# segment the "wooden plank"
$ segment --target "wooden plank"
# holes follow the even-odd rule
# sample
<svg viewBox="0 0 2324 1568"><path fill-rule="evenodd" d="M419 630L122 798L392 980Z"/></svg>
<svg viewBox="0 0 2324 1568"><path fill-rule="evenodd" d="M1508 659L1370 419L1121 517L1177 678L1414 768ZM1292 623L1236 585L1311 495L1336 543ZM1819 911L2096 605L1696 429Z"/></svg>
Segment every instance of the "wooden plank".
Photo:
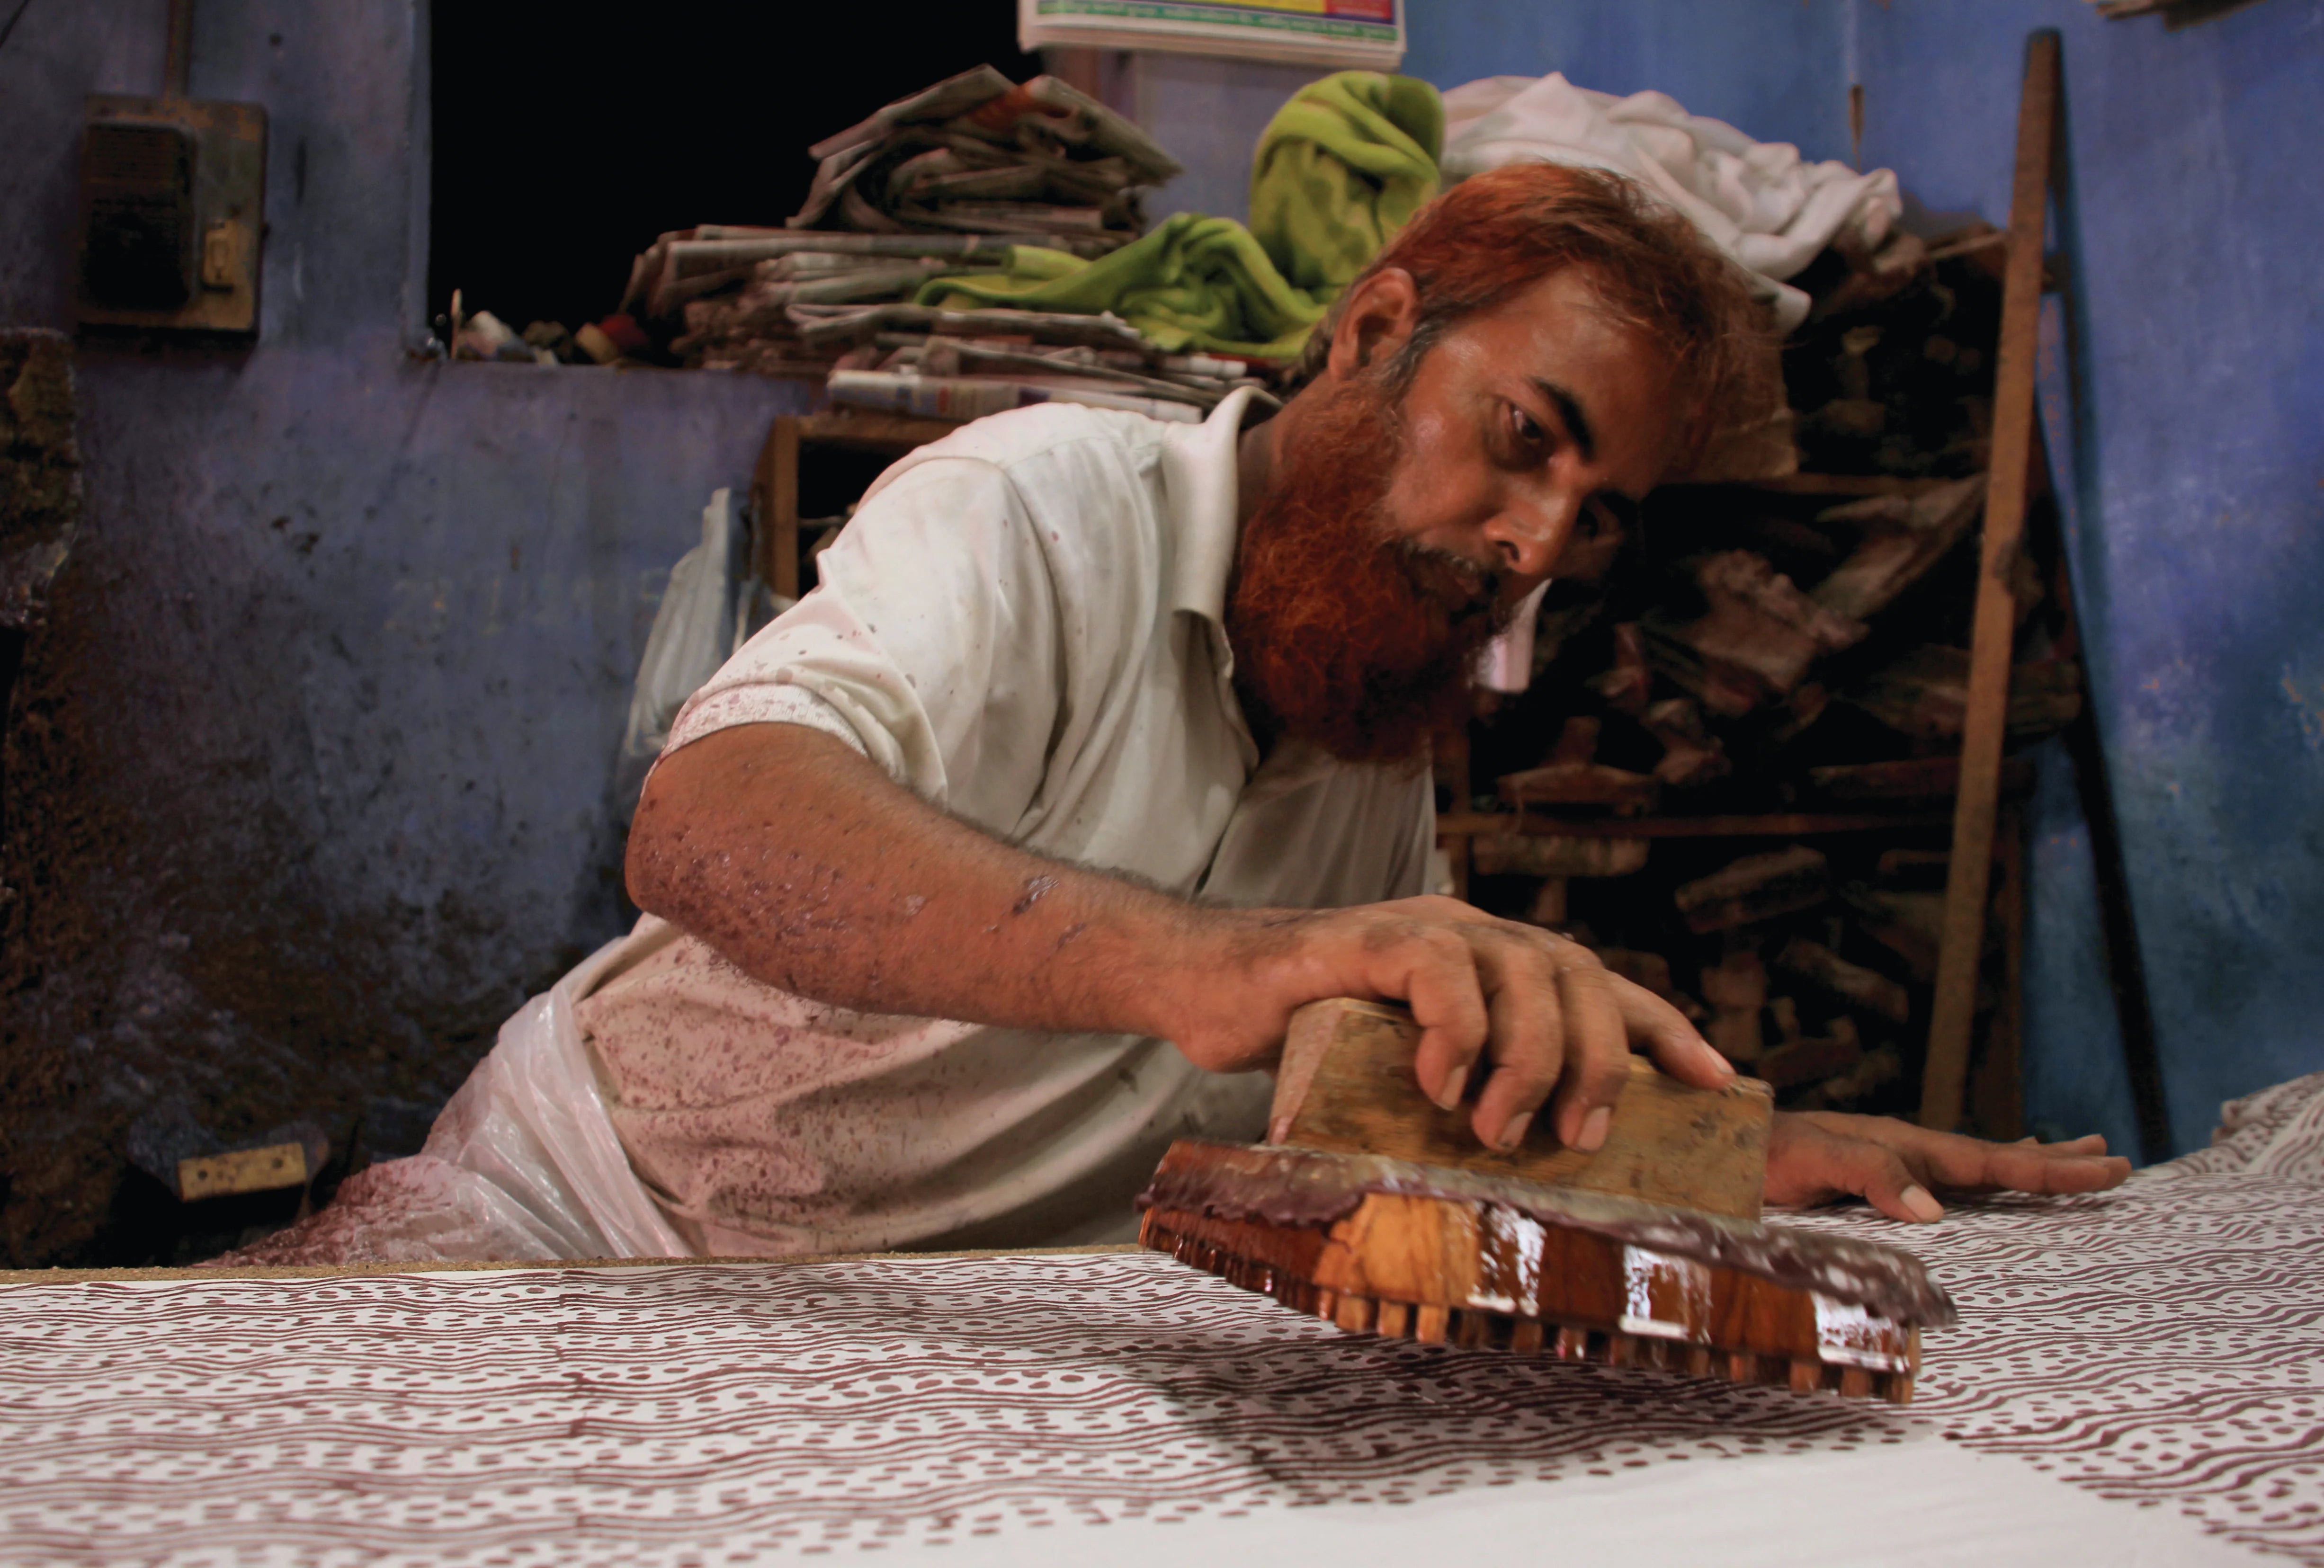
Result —
<svg viewBox="0 0 2324 1568"><path fill-rule="evenodd" d="M1443 1111L1423 1095L1411 1070L1420 1030L1405 1010L1342 998L1312 1003L1294 1014L1279 1068L1269 1140L1313 1149L1379 1155L1754 1219L1759 1214L1773 1092L1754 1079L1739 1079L1725 1091L1705 1091L1681 1084L1635 1056L1602 1147L1586 1154L1559 1145L1544 1114L1516 1149L1501 1153L1478 1142L1467 1106Z"/></svg>
<svg viewBox="0 0 2324 1568"><path fill-rule="evenodd" d="M2058 33L2043 30L2029 40L2019 121L1994 408L1993 443L1972 641L1960 791L1955 804L1952 853L1919 1120L1923 1126L1950 1130L1961 1119L1978 978L1982 952L2016 616L2011 578L2023 545L2035 413L2034 392L2049 173L2054 149L2060 78Z"/></svg>
<svg viewBox="0 0 2324 1568"><path fill-rule="evenodd" d="M1951 800L1957 796L1960 779L1960 758L1941 755L1897 761L1810 768L1809 781L1816 791L1836 801L1901 800ZM2032 793L2035 771L2029 757L2005 757L1999 780L2003 796L2020 798Z"/></svg>
<svg viewBox="0 0 2324 1568"><path fill-rule="evenodd" d="M962 428L962 422L881 413L867 410L830 411L798 418L799 437L807 442L908 451L942 438Z"/></svg>
<svg viewBox="0 0 2324 1568"><path fill-rule="evenodd" d="M892 452L899 456L961 429L960 423L852 410L804 416L778 416L771 423L755 466L752 492L754 522L752 570L776 594L793 600L799 595L799 468L803 447L817 445Z"/></svg>
<svg viewBox="0 0 2324 1568"><path fill-rule="evenodd" d="M753 484L757 576L778 595L796 600L799 591L798 509L798 470L803 420L795 416L778 416L772 422L760 456Z"/></svg>
<svg viewBox="0 0 2324 1568"><path fill-rule="evenodd" d="M1594 839L1638 839L1687 837L1794 837L1945 826L1953 820L1948 813L1915 812L1750 815L1620 818L1563 819L1525 812L1490 813L1443 813L1436 825L1440 836L1521 835Z"/></svg>
<svg viewBox="0 0 2324 1568"><path fill-rule="evenodd" d="M1878 475L1863 475L1813 473L1797 473L1791 475L1748 481L1723 481L1700 484L1677 484L1671 488L1706 489L1722 488L1752 490L1764 493L1819 496L1914 495L1923 493L1955 481Z"/></svg>

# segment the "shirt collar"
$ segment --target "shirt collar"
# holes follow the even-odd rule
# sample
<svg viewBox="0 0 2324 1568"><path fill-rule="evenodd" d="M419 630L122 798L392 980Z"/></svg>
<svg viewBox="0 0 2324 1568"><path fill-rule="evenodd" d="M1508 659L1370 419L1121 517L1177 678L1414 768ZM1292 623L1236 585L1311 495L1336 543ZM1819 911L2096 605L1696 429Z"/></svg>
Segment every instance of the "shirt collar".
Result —
<svg viewBox="0 0 2324 1568"><path fill-rule="evenodd" d="M1165 483L1176 544L1170 608L1194 613L1222 629L1228 580L1232 568L1239 533L1238 502L1239 442L1252 389L1241 388L1231 392L1202 424L1169 426L1163 450Z"/></svg>

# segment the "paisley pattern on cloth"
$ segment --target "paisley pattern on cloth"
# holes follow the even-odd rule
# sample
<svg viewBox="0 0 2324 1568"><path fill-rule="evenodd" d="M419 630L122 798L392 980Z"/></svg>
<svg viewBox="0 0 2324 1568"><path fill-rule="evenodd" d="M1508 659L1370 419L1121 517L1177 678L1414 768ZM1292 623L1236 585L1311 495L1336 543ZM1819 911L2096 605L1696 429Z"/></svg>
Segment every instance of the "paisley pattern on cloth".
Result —
<svg viewBox="0 0 2324 1568"><path fill-rule="evenodd" d="M2096 1197L1964 1204L1940 1229L1905 1229L1856 1211L1794 1216L1795 1222L1911 1245L1959 1296L1962 1325L1930 1338L1919 1402L1909 1408L1349 1336L1149 1253L872 1259L789 1264L538 1268L354 1277L31 1283L0 1288L0 1562L684 1562L1018 1538L1057 1553L1089 1522L1137 1526L1319 1505L1414 1503L1489 1487L1579 1481L1685 1460L1813 1456L1950 1441L2103 1498L2184 1515L2203 1531L2284 1559L2324 1566L2324 1141L2296 1131L2324 1113L2324 1075L2253 1100L2221 1147Z"/></svg>

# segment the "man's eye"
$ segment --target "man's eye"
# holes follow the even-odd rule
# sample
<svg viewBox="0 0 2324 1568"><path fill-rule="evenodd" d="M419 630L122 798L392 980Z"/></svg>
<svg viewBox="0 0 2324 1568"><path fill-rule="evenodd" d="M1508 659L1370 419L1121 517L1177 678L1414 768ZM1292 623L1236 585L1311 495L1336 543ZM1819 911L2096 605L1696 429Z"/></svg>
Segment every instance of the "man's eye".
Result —
<svg viewBox="0 0 2324 1568"><path fill-rule="evenodd" d="M1540 424L1522 409L1511 406L1512 427L1516 437L1520 445L1529 449L1546 446L1548 438L1547 433Z"/></svg>
<svg viewBox="0 0 2324 1568"><path fill-rule="evenodd" d="M1636 526L1637 513L1636 504L1624 496L1610 493L1593 495L1585 505L1582 515L1593 538L1626 539Z"/></svg>

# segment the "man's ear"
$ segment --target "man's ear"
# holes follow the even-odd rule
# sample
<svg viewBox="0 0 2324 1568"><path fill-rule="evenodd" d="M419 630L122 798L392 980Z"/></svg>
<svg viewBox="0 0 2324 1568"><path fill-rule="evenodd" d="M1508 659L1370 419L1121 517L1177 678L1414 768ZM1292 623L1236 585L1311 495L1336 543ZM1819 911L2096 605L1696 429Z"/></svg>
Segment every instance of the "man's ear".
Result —
<svg viewBox="0 0 2324 1568"><path fill-rule="evenodd" d="M1417 325L1418 300L1416 280L1405 269L1390 267L1373 272L1352 286L1340 313L1326 364L1335 379L1344 380L1396 355L1410 339Z"/></svg>

